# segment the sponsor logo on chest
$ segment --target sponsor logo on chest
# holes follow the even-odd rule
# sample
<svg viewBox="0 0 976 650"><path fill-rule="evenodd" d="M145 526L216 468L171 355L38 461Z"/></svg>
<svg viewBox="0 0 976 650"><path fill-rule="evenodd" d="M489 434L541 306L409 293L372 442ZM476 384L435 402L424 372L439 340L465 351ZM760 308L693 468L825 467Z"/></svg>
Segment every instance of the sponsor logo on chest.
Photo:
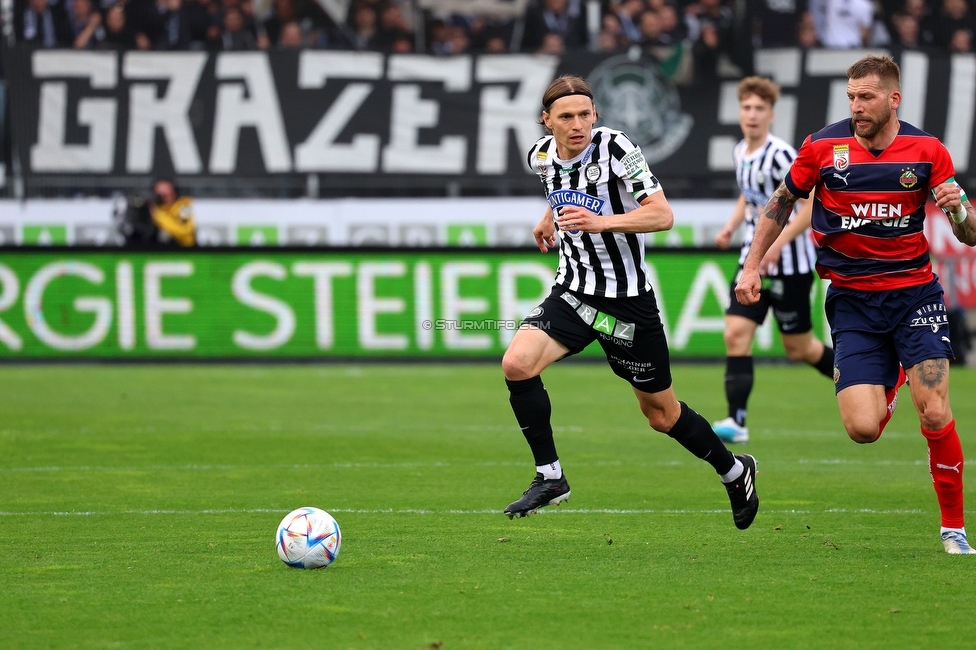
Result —
<svg viewBox="0 0 976 650"><path fill-rule="evenodd" d="M592 196L577 190L560 189L554 191L548 195L547 199L554 212L557 212L559 208L567 206L575 206L582 207L598 215L602 214L606 201L599 197Z"/></svg>

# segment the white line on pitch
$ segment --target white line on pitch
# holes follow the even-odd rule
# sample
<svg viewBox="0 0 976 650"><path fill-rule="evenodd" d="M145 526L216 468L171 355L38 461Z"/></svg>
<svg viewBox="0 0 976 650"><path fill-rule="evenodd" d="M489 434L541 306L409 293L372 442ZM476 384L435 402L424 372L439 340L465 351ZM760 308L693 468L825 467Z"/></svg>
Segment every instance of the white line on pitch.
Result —
<svg viewBox="0 0 976 650"><path fill-rule="evenodd" d="M422 462L383 463L349 462L351 463L309 463L265 465L201 464L134 466L52 466L0 468L0 473L65 472L139 472L162 471L215 471L248 470L315 469L395 469L459 467L529 467L529 462L482 462L474 463ZM840 465L875 466L926 466L926 460L882 460L868 461L857 459L799 459L795 461L763 460L763 464ZM687 466L693 462L676 460L645 463L638 462L606 461L572 463L573 467L594 467L630 465L635 466ZM976 462L967 459L967 463Z"/></svg>
<svg viewBox="0 0 976 650"><path fill-rule="evenodd" d="M167 509L105 511L48 511L16 512L0 511L0 517L37 517L41 516L80 517L131 515L197 515L220 514L283 514L290 511L286 509L257 508L253 509L214 509L192 510ZM560 514L606 514L617 515L728 514L728 509L587 509L554 508L550 510L539 510L539 514L555 515ZM326 508L332 514L384 514L407 515L497 515L502 514L500 510L490 509L463 510L399 509L358 509ZM848 514L907 515L926 514L926 511L912 509L908 510L894 509L888 510L831 508L819 512L826 514ZM779 510L763 510L763 514L814 514L813 510L781 509Z"/></svg>

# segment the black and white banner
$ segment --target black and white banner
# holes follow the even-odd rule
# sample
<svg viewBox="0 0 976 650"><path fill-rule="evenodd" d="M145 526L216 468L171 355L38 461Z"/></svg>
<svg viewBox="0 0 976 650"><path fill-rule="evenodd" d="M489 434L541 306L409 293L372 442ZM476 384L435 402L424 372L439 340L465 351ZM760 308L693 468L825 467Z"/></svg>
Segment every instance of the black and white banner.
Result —
<svg viewBox="0 0 976 650"><path fill-rule="evenodd" d="M151 174L173 174L182 179L299 180L316 173L327 184L389 188L390 195L407 188L439 187L449 180L463 189L500 187L515 193L536 191L537 183L523 156L540 134L541 95L553 77L565 73L581 74L592 84L603 122L623 130L643 148L650 164L667 187L689 195L733 186L731 147L740 136L734 79L711 86L677 87L647 60L580 54L561 58L539 55L493 55L441 57L307 50L296 52L87 52L17 48L4 51L10 85L11 133L28 189L100 176L143 178ZM954 159L959 177L967 178L976 166L973 156L974 106L976 102L976 55L937 56L914 52L898 56L903 72L903 102L898 116L943 139ZM772 131L796 145L809 133L848 114L845 70L865 52L785 49L757 53L757 70L776 79L784 89Z"/></svg>

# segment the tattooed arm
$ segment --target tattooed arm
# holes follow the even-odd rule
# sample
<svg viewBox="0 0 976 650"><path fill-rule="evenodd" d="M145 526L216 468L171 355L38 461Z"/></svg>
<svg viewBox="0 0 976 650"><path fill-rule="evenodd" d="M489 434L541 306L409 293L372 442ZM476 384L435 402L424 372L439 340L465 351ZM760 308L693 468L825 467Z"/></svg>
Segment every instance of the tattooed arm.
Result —
<svg viewBox="0 0 976 650"><path fill-rule="evenodd" d="M784 229L798 198L787 189L785 184L781 183L769 200L758 221L749 253L743 265L743 270L735 290L737 299L743 306L758 303L761 284L759 265L766 252Z"/></svg>
<svg viewBox="0 0 976 650"><path fill-rule="evenodd" d="M938 206L950 213L958 213L965 211L967 216L962 222L958 223L953 218L949 219L954 234L958 241L969 246L976 246L976 211L968 199L962 200L960 188L954 183L943 183L936 188L934 197Z"/></svg>

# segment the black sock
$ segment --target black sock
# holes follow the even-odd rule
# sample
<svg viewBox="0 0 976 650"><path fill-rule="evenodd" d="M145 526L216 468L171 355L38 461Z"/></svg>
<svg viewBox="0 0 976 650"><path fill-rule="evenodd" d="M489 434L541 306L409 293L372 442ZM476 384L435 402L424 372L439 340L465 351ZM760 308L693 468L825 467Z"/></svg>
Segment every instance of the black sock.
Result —
<svg viewBox="0 0 976 650"><path fill-rule="evenodd" d="M832 379L834 370L834 352L832 348L824 345L823 355L819 361L812 365L823 375Z"/></svg>
<svg viewBox="0 0 976 650"><path fill-rule="evenodd" d="M704 460L713 466L719 475L727 474L735 464L735 459L714 432L706 420L683 402L679 402L681 409L681 414L675 424L667 434L674 439L686 449L697 457Z"/></svg>
<svg viewBox="0 0 976 650"><path fill-rule="evenodd" d="M551 404L540 375L529 379L515 381L505 380L510 392L510 402L516 418L534 456L536 466L547 465L559 459L555 448L550 420L551 414Z"/></svg>
<svg viewBox="0 0 976 650"><path fill-rule="evenodd" d="M749 356L729 356L726 360L726 371L724 379L726 396L728 403L728 416L736 421L740 426L745 426L747 404L754 382L754 375L753 358Z"/></svg>

